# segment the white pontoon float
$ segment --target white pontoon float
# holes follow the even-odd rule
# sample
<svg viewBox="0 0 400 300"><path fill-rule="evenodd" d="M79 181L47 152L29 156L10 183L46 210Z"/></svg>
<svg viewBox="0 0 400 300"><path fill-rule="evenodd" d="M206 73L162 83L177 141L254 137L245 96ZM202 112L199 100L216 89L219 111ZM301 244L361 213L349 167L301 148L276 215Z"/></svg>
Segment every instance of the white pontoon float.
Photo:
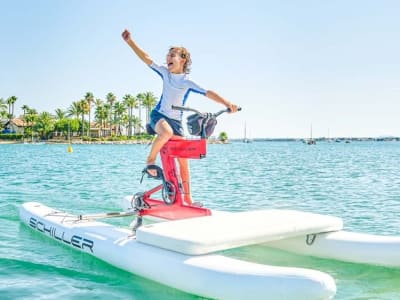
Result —
<svg viewBox="0 0 400 300"><path fill-rule="evenodd" d="M302 235L300 234L293 237L283 237L272 240L263 244L263 246L281 249L290 252L302 255L306 255L354 263L358 263L389 267L396 268L400 267L400 236L386 236L346 231L341 228L338 230L330 230L322 230L309 234ZM269 210L262 210L266 215L269 214L268 218L279 220L282 210L274 209ZM132 200L133 196L126 196L121 205L123 209L128 211L132 209ZM212 211L212 215L232 215L234 217L237 213L218 211ZM166 221L166 219L149 216L148 218L154 222L161 222ZM265 224L260 224L261 230L269 227L269 220L265 220ZM239 224L245 228L247 224ZM280 222L286 222L282 218ZM301 213L299 210L294 212ZM307 222L306 219L301 222Z"/></svg>
<svg viewBox="0 0 400 300"><path fill-rule="evenodd" d="M340 230L343 224L339 218L293 211L260 211L230 214L223 214L143 225L137 229L135 237L130 230L53 209L36 202L27 202L20 207L20 218L31 229L65 245L89 254L117 267L160 283L189 293L205 297L219 299L294 299L299 300L332 299L336 292L336 286L332 277L325 273L309 269L271 266L238 260L213 253L216 251L323 231Z"/></svg>

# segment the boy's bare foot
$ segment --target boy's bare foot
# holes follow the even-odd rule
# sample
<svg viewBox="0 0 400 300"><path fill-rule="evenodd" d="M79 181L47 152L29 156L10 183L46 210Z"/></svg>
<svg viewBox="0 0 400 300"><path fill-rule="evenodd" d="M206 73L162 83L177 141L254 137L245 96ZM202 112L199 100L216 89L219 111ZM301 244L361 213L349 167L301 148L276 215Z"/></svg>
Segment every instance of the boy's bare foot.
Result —
<svg viewBox="0 0 400 300"><path fill-rule="evenodd" d="M154 168L147 168L146 172L151 176L153 177L157 177L158 173L157 175L157 170ZM147 165L147 167L153 165L155 165L155 161L154 160L150 160L148 159L146 163Z"/></svg>
<svg viewBox="0 0 400 300"><path fill-rule="evenodd" d="M185 194L184 197L185 204L186 202L188 205L192 205L193 201L191 195L189 194Z"/></svg>
<svg viewBox="0 0 400 300"><path fill-rule="evenodd" d="M147 164L146 171L146 172L149 176L154 177L158 177L158 173L156 168L149 168L149 166L154 166L154 164L149 164L148 166Z"/></svg>

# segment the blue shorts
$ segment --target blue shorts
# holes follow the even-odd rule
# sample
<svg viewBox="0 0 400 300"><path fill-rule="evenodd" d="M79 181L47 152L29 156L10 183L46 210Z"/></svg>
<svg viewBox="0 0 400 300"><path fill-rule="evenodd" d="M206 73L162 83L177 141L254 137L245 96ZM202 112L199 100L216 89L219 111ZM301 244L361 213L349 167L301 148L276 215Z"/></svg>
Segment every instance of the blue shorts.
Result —
<svg viewBox="0 0 400 300"><path fill-rule="evenodd" d="M184 131L182 125L180 121L169 118L164 115L160 113L156 110L152 110L151 114L150 115L150 125L153 129L154 131L156 125L159 120L163 119L169 124L173 131L173 134L179 136L184 136Z"/></svg>

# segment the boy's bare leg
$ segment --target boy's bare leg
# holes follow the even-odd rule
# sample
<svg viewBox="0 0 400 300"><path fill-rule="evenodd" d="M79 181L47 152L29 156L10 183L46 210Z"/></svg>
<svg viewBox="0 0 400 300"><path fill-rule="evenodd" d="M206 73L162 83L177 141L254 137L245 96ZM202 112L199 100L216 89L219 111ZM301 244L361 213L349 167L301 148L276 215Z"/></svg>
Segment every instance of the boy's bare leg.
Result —
<svg viewBox="0 0 400 300"><path fill-rule="evenodd" d="M161 149L168 140L173 136L173 132L172 129L168 123L163 119L162 119L157 122L155 129L157 135L156 139L152 142L152 147L146 161L147 165L155 164L157 156ZM154 176L156 176L156 170L149 170L149 173Z"/></svg>

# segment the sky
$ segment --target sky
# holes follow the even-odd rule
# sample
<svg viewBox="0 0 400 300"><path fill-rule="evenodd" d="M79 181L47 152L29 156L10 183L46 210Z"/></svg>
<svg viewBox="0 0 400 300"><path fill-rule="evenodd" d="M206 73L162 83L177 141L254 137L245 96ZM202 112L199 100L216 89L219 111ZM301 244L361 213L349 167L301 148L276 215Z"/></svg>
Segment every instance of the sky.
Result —
<svg viewBox="0 0 400 300"><path fill-rule="evenodd" d="M295 1L243 0L217 1L213 0L191 1L150 0L143 1L123 0L0 0L0 99L16 95L15 114L22 114L21 106L26 105L39 111L55 112L58 108L67 110L73 102L82 99L87 92L92 92L96 98L104 99L112 91L120 101L124 95L150 91L160 98L162 86L160 77L139 60L120 36L126 27L140 46L158 63L163 64L170 45L182 45L190 50L193 62L190 78L207 90L213 90L230 101L242 107L242 111L235 114L227 114L220 117L216 132L226 131L229 138L242 138L245 129L249 138L309 138L312 130L313 137L365 137L400 136L400 2L395 0L338 0L334 1L310 0ZM191 94L186 105L204 111L219 111L222 106L203 96Z"/></svg>

